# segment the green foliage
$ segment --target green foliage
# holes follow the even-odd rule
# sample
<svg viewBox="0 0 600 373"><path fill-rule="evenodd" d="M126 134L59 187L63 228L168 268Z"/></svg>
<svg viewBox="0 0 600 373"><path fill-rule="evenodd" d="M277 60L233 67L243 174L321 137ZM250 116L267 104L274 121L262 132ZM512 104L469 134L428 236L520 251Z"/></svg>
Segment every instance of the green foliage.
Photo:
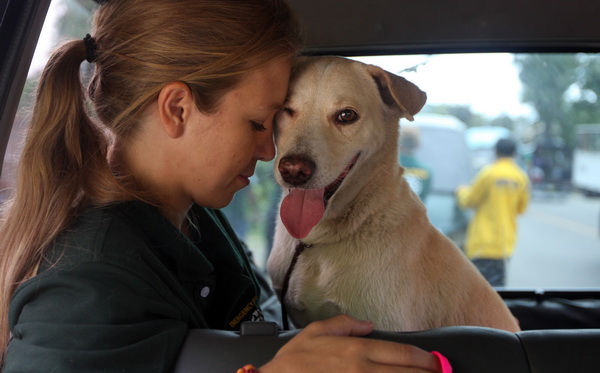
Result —
<svg viewBox="0 0 600 373"><path fill-rule="evenodd" d="M65 5L66 10L62 17L56 24L58 31L62 38L72 39L83 38L86 34L90 32L90 27L91 19L90 15L96 4L91 0L61 0Z"/></svg>
<svg viewBox="0 0 600 373"><path fill-rule="evenodd" d="M596 107L598 95L600 94L600 60L597 55L591 54L528 54L515 56L515 63L520 69L520 78L524 88L522 101L531 103L537 112L541 122L545 124L546 136L558 135L564 139L568 147L572 148L575 142L574 129L575 124L582 123L600 123L600 113Z"/></svg>

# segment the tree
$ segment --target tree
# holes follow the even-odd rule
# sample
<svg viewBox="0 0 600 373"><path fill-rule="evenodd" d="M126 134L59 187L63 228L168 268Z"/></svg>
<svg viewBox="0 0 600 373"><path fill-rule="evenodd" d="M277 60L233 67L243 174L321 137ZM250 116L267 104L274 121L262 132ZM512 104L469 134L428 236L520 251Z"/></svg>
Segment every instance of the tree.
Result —
<svg viewBox="0 0 600 373"><path fill-rule="evenodd" d="M60 36L70 38L83 38L86 34L90 32L90 15L96 5L92 0L62 0L65 4L66 11L56 25Z"/></svg>
<svg viewBox="0 0 600 373"><path fill-rule="evenodd" d="M546 135L547 139L553 134L560 135L570 149L575 143L574 125L582 123L600 123L600 112L597 108L598 100L600 96L600 60L596 54L581 54L562 54L558 55L546 54L525 55L515 57L515 63L521 67L520 77L524 87L523 101L532 103L538 113L540 121L546 124L547 131Z"/></svg>
<svg viewBox="0 0 600 373"><path fill-rule="evenodd" d="M581 74L580 63L575 54L528 54L515 56L515 62L520 69L519 77L524 87L522 101L531 103L538 113L539 120L545 124L545 137L549 138L553 135L558 135L563 138L570 147L574 144L572 109L573 103L567 100L567 91L581 79L577 74Z"/></svg>
<svg viewBox="0 0 600 373"><path fill-rule="evenodd" d="M598 100L600 96L600 61L595 54L591 55L585 54L578 54L579 65L578 74L578 82L579 88L577 91L578 95L574 99L573 104L573 116L574 124L583 123L600 123L600 112L597 108Z"/></svg>

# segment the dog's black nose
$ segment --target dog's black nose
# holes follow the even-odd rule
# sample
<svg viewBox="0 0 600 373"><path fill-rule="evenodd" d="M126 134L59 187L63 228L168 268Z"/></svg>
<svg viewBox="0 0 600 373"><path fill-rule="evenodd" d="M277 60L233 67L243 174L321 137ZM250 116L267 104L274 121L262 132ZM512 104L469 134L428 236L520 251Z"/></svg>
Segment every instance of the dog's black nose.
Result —
<svg viewBox="0 0 600 373"><path fill-rule="evenodd" d="M285 182L293 186L299 186L307 182L312 176L317 165L311 160L301 156L291 155L293 156L287 156L281 159L278 166L279 173Z"/></svg>

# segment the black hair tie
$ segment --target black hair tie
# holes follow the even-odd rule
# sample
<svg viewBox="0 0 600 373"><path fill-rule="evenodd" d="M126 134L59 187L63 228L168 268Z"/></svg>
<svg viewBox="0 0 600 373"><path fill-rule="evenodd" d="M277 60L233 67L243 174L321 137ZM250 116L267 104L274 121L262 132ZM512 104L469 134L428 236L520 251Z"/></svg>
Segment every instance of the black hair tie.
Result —
<svg viewBox="0 0 600 373"><path fill-rule="evenodd" d="M90 34L86 34L86 35L83 40L85 45L86 53L86 61L90 63L96 62L95 61L97 57L96 54L96 49L97 49L95 40L92 38Z"/></svg>

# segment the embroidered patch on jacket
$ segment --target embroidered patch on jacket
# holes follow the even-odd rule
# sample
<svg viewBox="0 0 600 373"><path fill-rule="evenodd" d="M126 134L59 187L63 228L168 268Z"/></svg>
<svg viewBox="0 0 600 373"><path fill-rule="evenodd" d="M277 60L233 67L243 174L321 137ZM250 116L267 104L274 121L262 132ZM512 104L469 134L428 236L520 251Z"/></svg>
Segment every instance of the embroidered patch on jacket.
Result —
<svg viewBox="0 0 600 373"><path fill-rule="evenodd" d="M251 301L246 304L234 319L229 322L229 327L234 328L242 321L264 321L264 317L260 309L257 304L258 302L258 297L254 296Z"/></svg>

